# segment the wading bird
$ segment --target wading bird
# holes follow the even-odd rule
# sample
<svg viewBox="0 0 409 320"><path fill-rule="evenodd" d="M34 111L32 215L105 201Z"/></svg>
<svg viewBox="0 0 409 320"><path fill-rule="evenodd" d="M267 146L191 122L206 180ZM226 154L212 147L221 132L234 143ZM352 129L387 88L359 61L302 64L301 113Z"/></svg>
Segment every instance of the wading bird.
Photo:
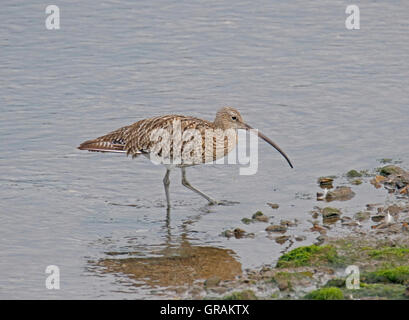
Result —
<svg viewBox="0 0 409 320"><path fill-rule="evenodd" d="M237 129L252 130L253 128L246 124L238 111L231 107L224 107L218 111L213 122L193 117L178 115L167 115L141 120L133 124L118 129L101 137L83 142L77 149L98 152L107 152L126 153L134 158L142 154L150 159L154 159L166 167L166 173L163 180L168 208L170 208L169 186L170 182L169 176L172 168L181 168L183 185L203 197L211 204L220 204L220 202L210 197L190 184L186 177L186 167L211 162L224 157L233 150L237 142ZM293 167L288 157L278 146L261 132L257 131L258 136L272 146L284 156L291 168Z"/></svg>

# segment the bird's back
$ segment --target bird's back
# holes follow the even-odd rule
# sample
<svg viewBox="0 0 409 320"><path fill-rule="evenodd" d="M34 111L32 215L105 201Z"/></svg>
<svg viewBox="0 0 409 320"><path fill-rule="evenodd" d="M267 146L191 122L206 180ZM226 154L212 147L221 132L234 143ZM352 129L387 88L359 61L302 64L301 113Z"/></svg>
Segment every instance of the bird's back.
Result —
<svg viewBox="0 0 409 320"><path fill-rule="evenodd" d="M212 122L197 118L180 115L167 115L141 120L131 125L123 127L95 139L83 142L79 147L80 150L84 150L100 152L121 152L135 157L141 154L150 154L154 151L157 155L166 157L164 153L168 152L167 156L174 159L174 151L177 150L183 154L185 153L185 160L189 160L193 164L202 163L215 160L226 155L233 148L228 146L227 141L227 137L214 137L211 141L211 148L207 148L207 152L205 152L205 143L210 143L210 141L206 141L206 132L214 132L216 128ZM165 135L172 139L172 144L163 140ZM179 134L180 147L175 142ZM202 151L198 153L193 152L200 149ZM191 154L186 154L187 150Z"/></svg>

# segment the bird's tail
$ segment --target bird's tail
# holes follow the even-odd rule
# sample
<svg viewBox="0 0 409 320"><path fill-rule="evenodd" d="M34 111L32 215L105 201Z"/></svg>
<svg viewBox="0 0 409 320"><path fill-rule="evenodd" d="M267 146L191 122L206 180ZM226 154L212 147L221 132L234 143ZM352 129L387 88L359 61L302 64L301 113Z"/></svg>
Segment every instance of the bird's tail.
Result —
<svg viewBox="0 0 409 320"><path fill-rule="evenodd" d="M77 148L81 150L86 150L96 152L111 152L124 153L126 152L125 147L125 134L128 127L124 127L105 135L92 140L88 140L80 144L81 145Z"/></svg>

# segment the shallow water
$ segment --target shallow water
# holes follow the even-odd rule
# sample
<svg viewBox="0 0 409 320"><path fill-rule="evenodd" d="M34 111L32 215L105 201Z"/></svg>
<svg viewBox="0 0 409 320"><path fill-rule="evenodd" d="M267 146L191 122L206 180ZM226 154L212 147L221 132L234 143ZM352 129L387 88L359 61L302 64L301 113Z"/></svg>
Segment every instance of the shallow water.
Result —
<svg viewBox="0 0 409 320"><path fill-rule="evenodd" d="M352 31L344 28L346 1L305 2L235 1L178 2L158 1L137 4L132 1L103 1L96 5L82 1L60 1L61 29L56 31L45 30L45 5L37 0L30 3L5 1L0 12L0 216L0 298L155 298L165 293L160 287L152 288L148 281L135 285L130 276L113 268L101 268L108 259L146 258L153 265L168 255L183 255L182 247L197 246L192 255L220 254L236 268L238 263L242 269L273 263L288 246L279 244L267 237L262 223L245 226L239 221L259 210L274 216L273 222L297 218L301 223L291 231L294 235L305 234L307 239L291 246L311 244L317 236L304 231L311 227L309 211L316 205L317 178L324 175L341 175L351 169L371 169L380 165L378 159L389 158L402 161L401 166L408 168L409 150L407 146L409 65L409 4L404 1L360 1L361 29ZM180 173L175 171L171 177L172 213L167 217L162 184L164 169L142 159L132 160L121 155L88 153L75 149L79 143L149 116L178 113L213 119L216 110L223 105L232 105L239 109L246 121L276 141L289 155L296 168L291 170L281 156L264 143L260 143L259 166L257 175L239 176L239 166L208 165L187 169L191 183L217 198L240 202L230 206L208 207L203 200L180 185ZM386 193L365 183L352 188L360 195L349 201L337 204L349 214L361 210L366 203L385 202ZM45 267L56 264L60 268L61 290L45 289ZM220 236L221 231L239 226L257 235L254 239L228 239ZM280 203L280 209L273 211L266 202ZM208 266L214 262L204 259L203 265Z"/></svg>

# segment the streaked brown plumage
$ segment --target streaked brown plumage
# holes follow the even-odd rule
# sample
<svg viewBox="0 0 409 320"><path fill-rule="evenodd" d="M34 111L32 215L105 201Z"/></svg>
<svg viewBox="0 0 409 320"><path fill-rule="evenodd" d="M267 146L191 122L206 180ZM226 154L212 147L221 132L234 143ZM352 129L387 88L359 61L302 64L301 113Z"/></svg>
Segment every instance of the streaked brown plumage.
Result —
<svg viewBox="0 0 409 320"><path fill-rule="evenodd" d="M219 203L190 185L186 178L185 167L216 160L225 156L237 145L237 129L251 130L252 128L244 122L239 112L231 107L224 107L217 112L215 120L212 122L198 118L180 115L167 115L141 120L130 125L118 129L95 139L83 142L77 149L98 152L120 152L135 157L142 155L149 157L154 153L162 157L161 163L166 165L167 170L164 181L168 207L170 207L169 190L169 172L174 166L182 168L182 184L204 197L211 203ZM172 135L177 133L179 127L183 136L192 132L201 136L197 139L181 139L180 150L174 141L169 144L160 144L161 140L155 140L152 133L165 131ZM186 154L179 163L169 165L169 160L174 158L174 149L182 153L187 150ZM258 131L259 136L279 151L286 159L292 168L291 162L285 154L277 145ZM196 143L199 148L194 150L201 150L199 154L187 149ZM214 132L213 139L206 136L207 132Z"/></svg>

